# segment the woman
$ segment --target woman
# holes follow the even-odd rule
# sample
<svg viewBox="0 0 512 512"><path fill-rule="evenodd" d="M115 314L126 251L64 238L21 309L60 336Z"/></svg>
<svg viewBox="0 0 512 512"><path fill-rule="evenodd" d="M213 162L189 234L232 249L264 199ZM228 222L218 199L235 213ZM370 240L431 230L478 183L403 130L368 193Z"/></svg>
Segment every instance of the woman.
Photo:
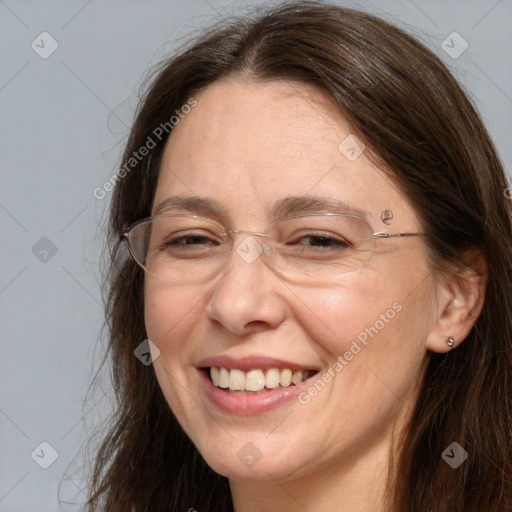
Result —
<svg viewBox="0 0 512 512"><path fill-rule="evenodd" d="M162 65L147 88L127 144L110 214L111 242L115 255L110 276L108 315L114 384L119 400L115 423L98 452L89 503L90 511L326 511L419 512L512 510L512 412L510 395L512 326L512 226L505 174L488 135L472 105L440 60L409 35L381 20L361 12L312 2L293 2L252 18L220 23Z"/></svg>

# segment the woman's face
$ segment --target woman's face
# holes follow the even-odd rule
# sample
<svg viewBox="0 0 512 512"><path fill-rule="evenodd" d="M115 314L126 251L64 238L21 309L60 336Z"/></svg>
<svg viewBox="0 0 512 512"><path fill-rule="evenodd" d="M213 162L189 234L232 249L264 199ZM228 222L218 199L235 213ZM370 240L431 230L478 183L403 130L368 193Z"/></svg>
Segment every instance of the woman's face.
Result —
<svg viewBox="0 0 512 512"><path fill-rule="evenodd" d="M235 235L234 250L225 270L207 281L166 283L146 273L145 294L145 318L148 337L161 350L154 362L156 376L170 407L209 465L219 473L238 479L293 479L335 471L364 454L386 462L393 431L400 427L414 404L426 356L425 339L434 322L429 315L433 294L432 280L423 237L377 239L373 256L365 267L324 282L291 281L268 269L265 253L256 258L244 257L243 250L253 253L260 238ZM179 121L167 144L160 173L153 209L170 197L193 197L216 203L223 213L178 208L171 212L205 215L234 229L261 232L279 216L271 212L277 203L302 206L298 214L342 210L313 205L304 200L339 201L366 214L374 232L417 232L422 230L416 213L397 186L368 159L343 116L322 92L300 83L280 81L265 83L232 80L215 83L196 96L197 106ZM226 389L213 385L204 368L220 367L221 379L266 386L259 393ZM300 369L318 372L298 385L286 386L288 377ZM393 218L389 225L380 220L383 210L392 210Z"/></svg>

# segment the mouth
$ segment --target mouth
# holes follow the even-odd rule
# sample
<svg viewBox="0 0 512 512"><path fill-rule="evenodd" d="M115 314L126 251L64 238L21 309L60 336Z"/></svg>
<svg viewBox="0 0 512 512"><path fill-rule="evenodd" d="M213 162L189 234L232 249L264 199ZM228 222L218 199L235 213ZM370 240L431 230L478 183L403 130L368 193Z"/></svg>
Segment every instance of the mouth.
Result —
<svg viewBox="0 0 512 512"><path fill-rule="evenodd" d="M265 369L263 368L257 368L246 370L235 368L228 368L220 366L212 366L200 368L215 387L227 393L235 395L253 395L265 393L274 390L294 387L299 385L318 374L318 370L304 369L279 368L275 367Z"/></svg>

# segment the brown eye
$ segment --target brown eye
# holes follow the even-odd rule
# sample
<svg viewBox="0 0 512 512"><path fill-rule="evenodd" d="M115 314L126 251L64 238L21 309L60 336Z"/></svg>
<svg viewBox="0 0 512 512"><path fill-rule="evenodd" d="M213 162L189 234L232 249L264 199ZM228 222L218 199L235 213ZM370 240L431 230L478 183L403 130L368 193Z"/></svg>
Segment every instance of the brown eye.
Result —
<svg viewBox="0 0 512 512"><path fill-rule="evenodd" d="M173 246L185 246L189 245L193 246L202 245L217 245L220 243L206 236L197 234L193 234L191 235L186 235L170 237L170 238L164 241L162 245L166 248Z"/></svg>
<svg viewBox="0 0 512 512"><path fill-rule="evenodd" d="M350 244L343 238L333 236L328 233L309 233L293 238L285 244L287 245L307 249L317 249L321 250L336 249L342 249L350 247Z"/></svg>

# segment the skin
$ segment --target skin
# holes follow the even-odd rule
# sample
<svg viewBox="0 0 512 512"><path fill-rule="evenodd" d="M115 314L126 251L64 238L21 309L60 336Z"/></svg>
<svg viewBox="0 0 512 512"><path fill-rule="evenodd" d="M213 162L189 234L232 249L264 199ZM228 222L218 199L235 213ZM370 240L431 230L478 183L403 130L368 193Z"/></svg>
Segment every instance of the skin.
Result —
<svg viewBox="0 0 512 512"><path fill-rule="evenodd" d="M435 277L428 262L424 237L378 240L373 257L367 266L344 276L329 287L308 287L289 284L267 268L260 258L250 265L234 253L229 271L206 283L171 286L145 274L145 318L148 336L162 352L153 365L168 404L209 465L229 479L236 511L384 511L390 454L400 445L396 442L416 401L429 350L447 352L446 338L451 335L459 342L466 337L481 306L481 286L476 280ZM195 96L199 104L174 128L165 151L153 207L172 195L214 198L223 205L231 228L261 232L274 219L269 212L272 203L285 197L310 195L341 198L367 212L374 231L401 232L423 231L415 210L389 176L369 161L367 150L351 162L337 148L353 130L326 95L304 84L281 81L257 83L241 76L214 84ZM325 372L363 330L373 325L397 302L403 308L306 406L295 401L263 414L237 417L218 410L205 396L195 365L203 358L220 354L238 357L261 355L290 360ZM261 459L250 468L241 463L236 453L250 441L261 453ZM387 208L395 214L391 225L384 224L379 216Z"/></svg>

